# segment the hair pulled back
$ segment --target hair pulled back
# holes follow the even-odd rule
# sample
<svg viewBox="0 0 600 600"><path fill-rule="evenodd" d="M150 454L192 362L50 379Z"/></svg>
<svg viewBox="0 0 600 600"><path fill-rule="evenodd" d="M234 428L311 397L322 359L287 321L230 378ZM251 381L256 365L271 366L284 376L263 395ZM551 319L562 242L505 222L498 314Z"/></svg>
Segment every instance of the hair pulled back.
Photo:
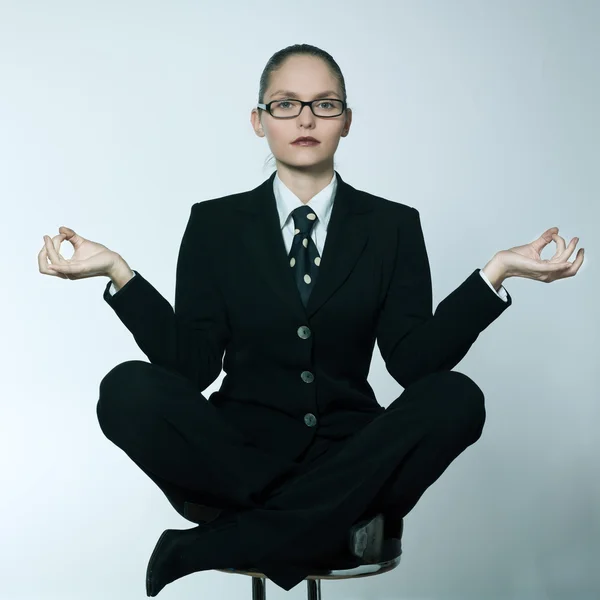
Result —
<svg viewBox="0 0 600 600"><path fill-rule="evenodd" d="M258 98L258 103L263 103L266 90L269 86L272 74L279 69L288 58L292 56L303 55L313 56L321 59L327 64L330 69L332 74L336 79L341 89L342 98L346 103L347 97L344 77L338 64L328 52L310 44L294 44L278 51L271 56L264 68L260 78ZM265 166L270 160L274 160L272 153L269 158L265 161Z"/></svg>

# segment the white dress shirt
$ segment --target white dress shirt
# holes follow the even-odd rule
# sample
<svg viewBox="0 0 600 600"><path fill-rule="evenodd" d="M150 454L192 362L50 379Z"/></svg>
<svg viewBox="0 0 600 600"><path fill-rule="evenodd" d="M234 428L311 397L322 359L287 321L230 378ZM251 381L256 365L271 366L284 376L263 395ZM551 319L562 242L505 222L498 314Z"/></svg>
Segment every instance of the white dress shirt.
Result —
<svg viewBox="0 0 600 600"><path fill-rule="evenodd" d="M333 200L337 186L337 179L334 171L332 179L326 187L310 199L308 203L318 217L311 231L311 237L317 248L320 256L323 252L327 229L333 205ZM305 204L282 182L277 173L273 182L273 186L283 237L288 254L291 250L294 234L294 222L291 214L293 210ZM483 271L479 270L479 274L492 290L503 300L507 303L507 293L502 285L497 292ZM113 282L108 290L112 296L116 291Z"/></svg>

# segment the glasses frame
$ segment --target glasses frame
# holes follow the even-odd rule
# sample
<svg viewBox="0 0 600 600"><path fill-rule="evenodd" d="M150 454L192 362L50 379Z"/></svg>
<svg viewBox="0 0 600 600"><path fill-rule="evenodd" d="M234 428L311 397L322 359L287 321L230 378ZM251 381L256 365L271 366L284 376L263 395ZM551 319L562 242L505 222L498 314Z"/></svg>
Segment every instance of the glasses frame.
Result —
<svg viewBox="0 0 600 600"><path fill-rule="evenodd" d="M320 98L310 101L304 101L294 98L284 98L280 99L277 99L265 104L263 103L257 103L257 109L266 110L273 118L280 119L290 119L297 118L302 112L304 106L309 106L311 111L315 117L327 119L332 118L336 118L344 114L347 108L347 103L339 98ZM275 102L281 102L283 101L288 101L299 102L301 105L299 113L297 115L285 117L274 116L271 111L271 105ZM325 101L326 100L334 100L342 103L342 111L339 115L329 116L316 115L313 108L313 103Z"/></svg>

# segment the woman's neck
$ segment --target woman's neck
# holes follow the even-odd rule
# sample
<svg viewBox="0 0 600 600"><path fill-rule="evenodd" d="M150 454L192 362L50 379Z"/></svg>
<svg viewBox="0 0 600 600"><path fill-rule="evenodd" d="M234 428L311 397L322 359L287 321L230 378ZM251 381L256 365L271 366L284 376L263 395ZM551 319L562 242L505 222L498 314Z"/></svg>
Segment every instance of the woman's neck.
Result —
<svg viewBox="0 0 600 600"><path fill-rule="evenodd" d="M305 204L330 183L334 174L333 164L321 166L317 165L305 168L297 168L288 166L278 162L277 165L277 175L286 186Z"/></svg>

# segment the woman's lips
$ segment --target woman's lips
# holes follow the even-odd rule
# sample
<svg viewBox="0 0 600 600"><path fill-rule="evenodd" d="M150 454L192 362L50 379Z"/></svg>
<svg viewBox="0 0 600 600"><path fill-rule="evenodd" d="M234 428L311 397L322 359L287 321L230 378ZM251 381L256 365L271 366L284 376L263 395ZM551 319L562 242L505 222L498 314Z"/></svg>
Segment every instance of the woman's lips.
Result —
<svg viewBox="0 0 600 600"><path fill-rule="evenodd" d="M299 140L301 141L293 142L292 145L303 146L315 146L319 144L321 142L315 141L303 140Z"/></svg>

